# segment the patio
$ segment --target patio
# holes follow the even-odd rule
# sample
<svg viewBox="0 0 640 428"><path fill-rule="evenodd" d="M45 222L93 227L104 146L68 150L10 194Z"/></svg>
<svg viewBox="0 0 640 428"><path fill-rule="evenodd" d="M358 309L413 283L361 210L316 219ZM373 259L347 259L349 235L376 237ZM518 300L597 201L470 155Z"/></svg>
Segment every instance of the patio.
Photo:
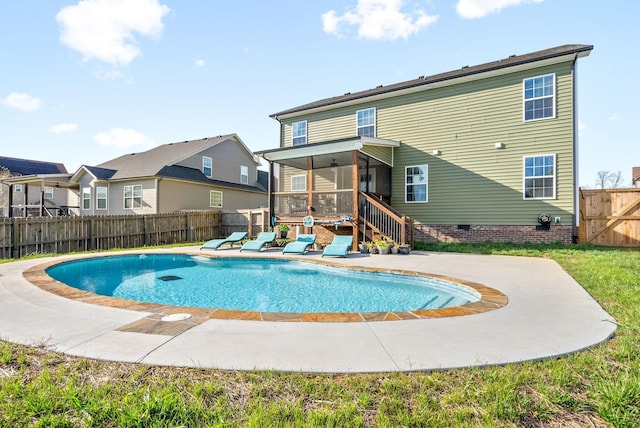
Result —
<svg viewBox="0 0 640 428"><path fill-rule="evenodd" d="M43 344L53 350L82 357L158 365L169 365L240 370L266 369L311 372L372 372L433 370L499 364L556 357L586 349L610 338L616 330L614 320L553 260L536 258L421 252L414 252L409 255L352 255L332 262L346 265L415 271L447 276L475 282L495 288L508 296L509 303L500 309L473 315L412 320L347 322L277 322L236 319L211 319L207 310L191 310L191 319L175 314L175 321L162 321L159 311L148 311L143 304L131 302L124 308L102 306L46 292L47 283L36 287L23 277L23 271L65 256L0 264L2 283L0 290L0 338L27 345ZM213 256L253 257L282 256L276 249L255 255L229 249L217 251ZM206 254L195 247L149 251ZM313 252L300 259L320 259L320 252Z"/></svg>

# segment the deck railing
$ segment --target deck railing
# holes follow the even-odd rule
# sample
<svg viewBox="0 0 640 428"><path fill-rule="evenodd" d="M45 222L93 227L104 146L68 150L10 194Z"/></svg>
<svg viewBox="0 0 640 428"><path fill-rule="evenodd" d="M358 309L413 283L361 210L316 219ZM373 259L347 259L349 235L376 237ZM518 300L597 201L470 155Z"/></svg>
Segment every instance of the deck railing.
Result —
<svg viewBox="0 0 640 428"><path fill-rule="evenodd" d="M412 244L413 238L413 227L411 218L400 213L384 202L364 192L359 192L359 213L361 220L363 231L366 237L367 228L372 231L399 244Z"/></svg>

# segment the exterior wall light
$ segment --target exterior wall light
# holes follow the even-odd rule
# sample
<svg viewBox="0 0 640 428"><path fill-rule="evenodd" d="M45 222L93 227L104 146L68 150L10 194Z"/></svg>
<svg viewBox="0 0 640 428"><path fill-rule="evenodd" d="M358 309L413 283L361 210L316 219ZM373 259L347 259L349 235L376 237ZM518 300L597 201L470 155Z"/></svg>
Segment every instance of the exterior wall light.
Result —
<svg viewBox="0 0 640 428"><path fill-rule="evenodd" d="M506 144L502 142L497 142L499 143L495 143L495 149L504 149L506 148Z"/></svg>

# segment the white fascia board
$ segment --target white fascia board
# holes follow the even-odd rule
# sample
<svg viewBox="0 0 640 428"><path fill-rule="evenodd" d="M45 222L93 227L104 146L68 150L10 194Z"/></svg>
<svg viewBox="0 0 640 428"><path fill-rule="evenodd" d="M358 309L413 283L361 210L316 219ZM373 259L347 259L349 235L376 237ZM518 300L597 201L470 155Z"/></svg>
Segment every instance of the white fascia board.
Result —
<svg viewBox="0 0 640 428"><path fill-rule="evenodd" d="M344 141L327 144L309 144L292 149L290 147L282 150L277 150L272 152L264 153L260 156L269 161L274 161L276 162L282 160L329 154L354 150L359 150L364 146L360 139L354 140Z"/></svg>
<svg viewBox="0 0 640 428"><path fill-rule="evenodd" d="M475 81L524 71L575 60L576 56L580 57L588 55L588 52L577 55L574 53L532 62L502 68L444 80L432 83L370 96L359 98L337 103L283 115L276 117L279 120L320 112L333 110L339 108L362 104L365 102L372 102L409 94Z"/></svg>

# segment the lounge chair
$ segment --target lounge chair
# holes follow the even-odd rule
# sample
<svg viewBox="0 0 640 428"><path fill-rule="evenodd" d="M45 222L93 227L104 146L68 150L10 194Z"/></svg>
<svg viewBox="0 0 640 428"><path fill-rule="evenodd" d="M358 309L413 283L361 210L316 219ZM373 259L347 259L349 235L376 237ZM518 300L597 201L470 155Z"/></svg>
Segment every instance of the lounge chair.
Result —
<svg viewBox="0 0 640 428"><path fill-rule="evenodd" d="M323 252L322 257L327 256L346 257L347 253L352 246L353 242L353 235L335 235L331 243L325 248Z"/></svg>
<svg viewBox="0 0 640 428"><path fill-rule="evenodd" d="M240 249L240 251L259 251L267 244L271 244L275 241L276 237L276 232L261 232L255 240L251 240L244 243Z"/></svg>
<svg viewBox="0 0 640 428"><path fill-rule="evenodd" d="M289 243L285 246L283 250L283 254L285 253L304 254L310 246L314 244L316 239L316 234L301 234L297 236L296 241Z"/></svg>
<svg viewBox="0 0 640 428"><path fill-rule="evenodd" d="M217 250L220 246L226 243L230 243L233 248L233 244L241 241L246 238L248 232L234 232L226 238L222 239L217 239L211 240L205 243L200 249L213 249Z"/></svg>

